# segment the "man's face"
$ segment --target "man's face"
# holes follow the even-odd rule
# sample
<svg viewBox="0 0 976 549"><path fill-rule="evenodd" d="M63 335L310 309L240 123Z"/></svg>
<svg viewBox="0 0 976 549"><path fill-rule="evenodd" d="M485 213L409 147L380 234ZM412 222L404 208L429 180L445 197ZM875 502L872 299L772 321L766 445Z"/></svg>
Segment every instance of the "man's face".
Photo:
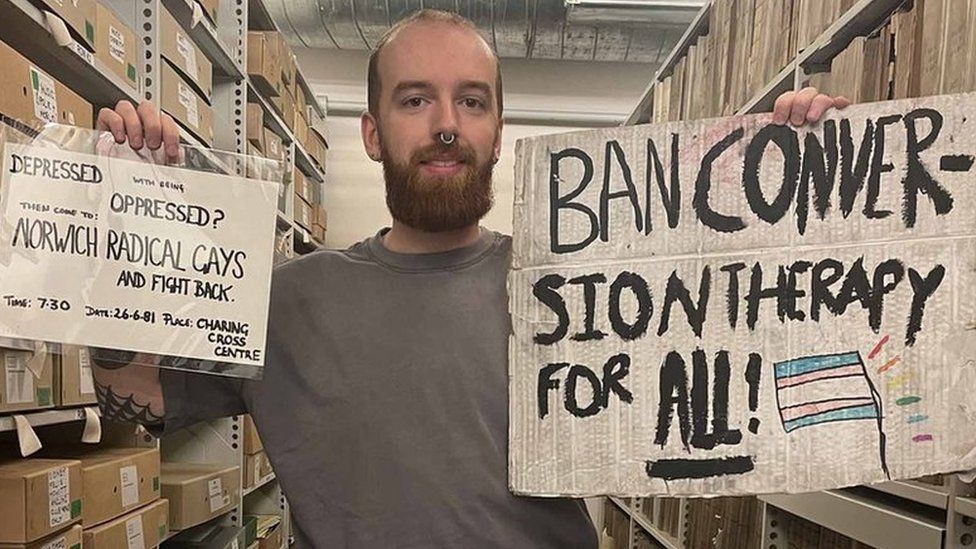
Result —
<svg viewBox="0 0 976 549"><path fill-rule="evenodd" d="M443 23L420 22L402 29L383 50L378 61L380 88L378 116L376 120L367 114L363 119L363 139L370 157L382 159L386 181L387 203L393 218L417 230L436 232L458 229L477 223L492 206L491 174L500 146L501 121L497 110L495 61L488 48L474 31ZM457 136L451 145L443 145L437 137L441 132Z"/></svg>

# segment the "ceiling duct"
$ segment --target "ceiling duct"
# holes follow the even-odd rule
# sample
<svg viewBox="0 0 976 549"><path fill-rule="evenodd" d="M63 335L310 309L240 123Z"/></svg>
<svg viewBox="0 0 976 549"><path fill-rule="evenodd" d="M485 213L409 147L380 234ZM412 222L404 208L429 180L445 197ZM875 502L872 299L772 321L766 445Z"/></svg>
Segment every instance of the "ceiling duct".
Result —
<svg viewBox="0 0 976 549"><path fill-rule="evenodd" d="M435 0L265 0L269 11L292 45L313 48L362 50L372 48L391 25L419 9L432 8L459 13L473 22L481 34L501 57L540 59L658 63L665 58L705 1L700 0Z"/></svg>

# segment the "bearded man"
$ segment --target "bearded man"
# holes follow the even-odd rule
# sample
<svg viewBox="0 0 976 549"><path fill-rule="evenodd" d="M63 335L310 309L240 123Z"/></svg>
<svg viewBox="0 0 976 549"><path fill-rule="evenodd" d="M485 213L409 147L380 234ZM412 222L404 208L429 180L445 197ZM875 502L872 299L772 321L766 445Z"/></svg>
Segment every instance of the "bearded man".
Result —
<svg viewBox="0 0 976 549"><path fill-rule="evenodd" d="M210 418L250 413L261 433L265 449L291 505L297 547L392 548L464 547L547 548L596 548L597 536L581 500L517 497L507 490L507 346L511 327L507 309L506 277L511 255L511 238L478 226L492 205L491 172L501 150L502 84L498 59L470 22L453 14L425 9L393 26L369 58L368 109L360 121L366 154L383 164L391 226L344 251L318 251L280 266L273 275L265 375L262 381L241 381L100 361L95 373L101 397L127 406L102 406L106 417L147 421L164 433ZM99 114L99 128L114 132L117 141L178 155L178 134L172 120L146 101L137 108L124 102ZM777 103L777 117L817 120L834 101L807 90Z"/></svg>

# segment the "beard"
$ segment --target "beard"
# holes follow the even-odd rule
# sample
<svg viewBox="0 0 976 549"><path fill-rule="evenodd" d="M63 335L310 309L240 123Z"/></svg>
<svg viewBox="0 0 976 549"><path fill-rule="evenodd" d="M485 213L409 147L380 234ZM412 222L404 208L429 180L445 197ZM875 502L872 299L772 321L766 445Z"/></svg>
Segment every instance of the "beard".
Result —
<svg viewBox="0 0 976 549"><path fill-rule="evenodd" d="M420 149L413 154L406 165L393 160L381 138L380 145L384 160L383 164L387 205L393 219L411 228L426 232L442 232L460 229L475 224L486 215L493 205L492 176L494 164L490 159L479 164L473 150L459 140L449 146L439 143ZM436 158L442 160L447 158L463 163L462 169L454 175L427 175L422 172L422 163Z"/></svg>

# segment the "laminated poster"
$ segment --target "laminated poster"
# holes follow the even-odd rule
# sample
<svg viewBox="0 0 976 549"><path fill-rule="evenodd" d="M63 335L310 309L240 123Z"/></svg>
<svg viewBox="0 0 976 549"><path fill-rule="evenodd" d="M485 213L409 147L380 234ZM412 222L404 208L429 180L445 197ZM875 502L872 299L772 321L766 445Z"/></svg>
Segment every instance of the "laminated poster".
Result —
<svg viewBox="0 0 976 549"><path fill-rule="evenodd" d="M976 262L976 95L960 95L856 106L832 112L818 125L799 129L771 124L770 114L608 129L524 139L517 144L514 255L508 290L514 330L510 345L510 486L515 493L541 495L724 495L813 491L976 468Z"/></svg>
<svg viewBox="0 0 976 549"><path fill-rule="evenodd" d="M3 142L0 188L0 336L90 346L103 355L156 366L191 369L244 377L258 377L263 368L279 183L195 169L155 164L111 143L116 154L96 153L96 148L52 146L49 139ZM280 174L268 169L265 174L280 180Z"/></svg>

